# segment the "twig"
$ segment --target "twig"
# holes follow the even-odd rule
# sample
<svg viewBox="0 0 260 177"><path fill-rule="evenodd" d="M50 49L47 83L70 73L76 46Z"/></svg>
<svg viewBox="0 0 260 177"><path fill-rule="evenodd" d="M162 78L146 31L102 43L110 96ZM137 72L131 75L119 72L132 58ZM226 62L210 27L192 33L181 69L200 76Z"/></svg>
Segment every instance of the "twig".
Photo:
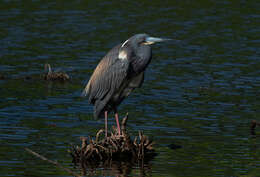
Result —
<svg viewBox="0 0 260 177"><path fill-rule="evenodd" d="M96 143L98 143L98 141L100 134L104 132L104 131L105 130L101 129L97 132L96 137Z"/></svg>
<svg viewBox="0 0 260 177"><path fill-rule="evenodd" d="M83 177L75 173L69 169L64 167L60 164L57 162L50 160L43 156L33 151L28 148L25 148L26 151L41 159L57 166L70 174L76 177Z"/></svg>

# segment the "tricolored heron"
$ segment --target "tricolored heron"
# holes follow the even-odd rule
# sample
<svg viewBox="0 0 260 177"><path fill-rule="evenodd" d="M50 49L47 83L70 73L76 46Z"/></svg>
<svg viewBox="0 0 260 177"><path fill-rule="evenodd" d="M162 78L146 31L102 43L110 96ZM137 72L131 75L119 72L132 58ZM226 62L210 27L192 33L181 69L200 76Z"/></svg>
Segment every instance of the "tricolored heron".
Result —
<svg viewBox="0 0 260 177"><path fill-rule="evenodd" d="M144 80L144 72L150 62L152 58L152 51L150 45L157 42L162 42L170 39L166 39L151 37L146 34L136 34L124 42L116 46L109 51L98 64L91 77L82 94L84 96L89 96L89 102L94 105L94 117L96 118L105 117L105 132L107 137L107 120L109 111L114 111L117 125L118 134L120 135L120 126L119 124L117 108L122 101L136 88L141 87Z"/></svg>

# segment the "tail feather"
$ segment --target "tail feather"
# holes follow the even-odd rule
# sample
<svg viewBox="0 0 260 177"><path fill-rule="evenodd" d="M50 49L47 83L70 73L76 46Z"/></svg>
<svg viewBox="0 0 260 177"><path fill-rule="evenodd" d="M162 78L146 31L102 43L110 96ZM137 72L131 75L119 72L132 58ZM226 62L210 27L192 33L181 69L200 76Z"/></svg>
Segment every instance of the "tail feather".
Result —
<svg viewBox="0 0 260 177"><path fill-rule="evenodd" d="M103 102L102 104L102 101L98 100L96 100L94 107L94 112L93 112L95 120L96 119L103 118L104 116L104 110L105 106Z"/></svg>
<svg viewBox="0 0 260 177"><path fill-rule="evenodd" d="M91 86L89 85L91 85L90 82L91 81L89 81L82 93L81 95L82 97L86 97L89 96Z"/></svg>
<svg viewBox="0 0 260 177"><path fill-rule="evenodd" d="M89 94L87 90L85 89L84 89L81 94L81 97L87 97Z"/></svg>

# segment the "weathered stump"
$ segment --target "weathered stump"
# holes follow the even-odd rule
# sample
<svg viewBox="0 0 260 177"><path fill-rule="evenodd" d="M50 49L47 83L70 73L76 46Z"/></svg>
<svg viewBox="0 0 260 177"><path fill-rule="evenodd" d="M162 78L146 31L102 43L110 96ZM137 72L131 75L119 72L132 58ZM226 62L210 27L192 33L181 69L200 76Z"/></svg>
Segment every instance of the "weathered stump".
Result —
<svg viewBox="0 0 260 177"><path fill-rule="evenodd" d="M43 79L49 81L66 81L70 79L69 75L65 74L67 73L61 72L53 72L51 68L50 64L45 64L45 68L46 72L48 69L48 72L47 73L43 75Z"/></svg>
<svg viewBox="0 0 260 177"><path fill-rule="evenodd" d="M255 130L257 126L260 126L260 122L255 121L257 120L252 120L251 122L250 129L251 135L256 135Z"/></svg>
<svg viewBox="0 0 260 177"><path fill-rule="evenodd" d="M117 128L113 128L112 131L108 132L108 137L104 137L103 139L100 139L101 134L104 134L104 130L102 129L98 131L95 138L85 137L81 137L81 147L77 146L71 146L70 153L73 159L74 164L79 165L85 169L89 167L97 166L101 164L105 165L111 161L127 161L135 163L142 161L147 161L153 158L156 154L153 148L154 142L151 140L140 131L139 132L139 136L134 138L134 140L131 139L126 129L126 125L128 117L128 114L121 122L122 133L120 136L117 132Z"/></svg>
<svg viewBox="0 0 260 177"><path fill-rule="evenodd" d="M0 74L0 80L5 80L6 78L6 76L2 74Z"/></svg>

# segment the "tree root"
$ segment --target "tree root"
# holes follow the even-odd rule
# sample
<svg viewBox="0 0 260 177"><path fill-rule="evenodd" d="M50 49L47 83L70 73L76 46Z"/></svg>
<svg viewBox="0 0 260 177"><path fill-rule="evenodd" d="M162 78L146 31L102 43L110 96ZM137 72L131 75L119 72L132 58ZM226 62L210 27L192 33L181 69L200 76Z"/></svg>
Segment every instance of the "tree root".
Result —
<svg viewBox="0 0 260 177"><path fill-rule="evenodd" d="M119 136L117 129L113 128L111 132L109 132L110 136L103 138L105 139L100 139L100 135L105 132L102 129L98 131L95 138L85 137L81 137L81 147L77 146L72 146L70 150L71 155L74 163L83 167L91 166L95 165L96 166L101 163L104 164L108 161L126 161L137 162L147 160L153 158L156 154L153 148L154 141L150 140L139 130L139 136L135 137L134 141L132 141L126 129L126 125L128 117L126 114L126 117L122 119L121 126L122 132Z"/></svg>

